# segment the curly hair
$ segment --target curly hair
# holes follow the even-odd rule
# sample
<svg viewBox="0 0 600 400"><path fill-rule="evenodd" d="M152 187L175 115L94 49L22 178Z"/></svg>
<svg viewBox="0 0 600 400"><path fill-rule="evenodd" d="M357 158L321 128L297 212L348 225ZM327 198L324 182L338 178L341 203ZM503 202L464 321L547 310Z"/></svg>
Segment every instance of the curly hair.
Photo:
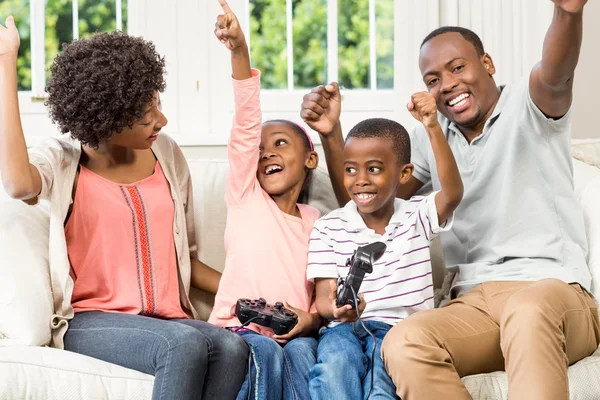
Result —
<svg viewBox="0 0 600 400"><path fill-rule="evenodd" d="M161 92L165 90L165 60L156 51L155 47L151 42L118 31L97 34L88 39L76 40L69 44L63 45L63 51L54 60L50 70L52 76L45 87L49 97L46 103L52 121L57 124L62 133L68 133L83 144L96 148L102 140L106 140L116 133L121 133L125 127L142 118L148 105L152 100L154 91Z"/></svg>

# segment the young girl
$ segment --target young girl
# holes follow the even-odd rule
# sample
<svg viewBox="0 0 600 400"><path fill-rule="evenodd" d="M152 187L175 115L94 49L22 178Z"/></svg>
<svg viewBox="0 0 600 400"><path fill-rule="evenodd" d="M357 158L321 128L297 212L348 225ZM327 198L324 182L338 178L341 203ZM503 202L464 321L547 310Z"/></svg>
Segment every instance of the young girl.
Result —
<svg viewBox="0 0 600 400"><path fill-rule="evenodd" d="M149 42L119 32L102 34L67 45L51 66L52 77L47 85L49 114L62 131L69 134L27 151L21 125L17 96L16 64L19 39L14 20L9 16L4 27L0 25L0 171L4 187L11 197L35 203L39 199L50 200L50 274L56 314L51 322L53 345L156 376L152 399L234 399L244 379L248 354L247 345L235 334L195 319L189 297L190 285L215 294L220 276L197 259L193 221L192 191L189 171L181 150L168 136L159 133L168 122L161 111L159 93L164 90L164 61Z"/></svg>
<svg viewBox="0 0 600 400"><path fill-rule="evenodd" d="M209 322L228 328L240 334L251 346L254 363L244 384L238 398L281 399L309 399L308 386L308 372L316 360L316 339L309 336L316 334L321 322L313 303L313 285L306 280L307 255L310 232L319 212L305 204L296 204L311 172L317 166L318 158L305 131L290 121L270 121L262 125L259 98L260 87L259 72L250 68L248 49L237 19L224 0L219 0L226 14L218 17L215 33L231 52L236 110L229 146L230 171L228 176L226 200L228 207L227 225L225 234L226 264ZM287 335L275 336L272 330L251 323L246 329L238 329L241 323L231 312L239 298L255 299L262 297L269 303L282 302L298 315L298 324Z"/></svg>

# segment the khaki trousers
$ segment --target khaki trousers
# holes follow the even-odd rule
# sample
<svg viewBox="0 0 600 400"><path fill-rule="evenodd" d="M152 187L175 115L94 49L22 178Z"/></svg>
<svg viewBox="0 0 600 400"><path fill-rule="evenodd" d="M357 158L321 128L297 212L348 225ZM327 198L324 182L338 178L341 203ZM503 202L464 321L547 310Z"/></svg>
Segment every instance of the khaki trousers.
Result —
<svg viewBox="0 0 600 400"><path fill-rule="evenodd" d="M569 396L567 366L593 353L598 347L600 339L598 307L591 295L577 284L570 285L554 278L533 282L490 282L482 284L442 308L418 312L392 328L385 338L382 347L382 355L388 372L397 388L397 394L403 400L466 400L471 398L460 378L467 375L505 370L508 376L510 400L567 400Z"/></svg>

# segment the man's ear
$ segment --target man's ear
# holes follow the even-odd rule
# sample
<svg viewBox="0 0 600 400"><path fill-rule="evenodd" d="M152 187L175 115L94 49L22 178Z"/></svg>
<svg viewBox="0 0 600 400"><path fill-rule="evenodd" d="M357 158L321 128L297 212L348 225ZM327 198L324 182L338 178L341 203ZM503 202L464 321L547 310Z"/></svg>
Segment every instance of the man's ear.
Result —
<svg viewBox="0 0 600 400"><path fill-rule="evenodd" d="M414 169L414 165L410 163L403 165L401 171L399 175L399 182L402 186L403 185L407 183L411 177Z"/></svg>
<svg viewBox="0 0 600 400"><path fill-rule="evenodd" d="M488 53L485 53L481 58L481 62L482 62L489 75L492 76L495 74L496 70L494 63L491 57Z"/></svg>
<svg viewBox="0 0 600 400"><path fill-rule="evenodd" d="M306 168L313 170L317 168L319 160L319 157L316 151L311 151L307 157L305 164Z"/></svg>

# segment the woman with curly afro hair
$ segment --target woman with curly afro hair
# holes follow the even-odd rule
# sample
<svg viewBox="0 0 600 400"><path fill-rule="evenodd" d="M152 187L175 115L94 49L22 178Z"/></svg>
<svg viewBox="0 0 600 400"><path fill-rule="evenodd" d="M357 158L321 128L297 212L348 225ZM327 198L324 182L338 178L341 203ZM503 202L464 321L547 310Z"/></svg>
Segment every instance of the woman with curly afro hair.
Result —
<svg viewBox="0 0 600 400"><path fill-rule="evenodd" d="M64 46L63 51L54 61L47 87L49 115L64 134L28 151L22 129L17 98L16 60L20 42L14 19L9 16L5 27L0 24L0 172L4 187L11 197L32 203L46 199L50 205L49 262L55 316L50 322L53 346L80 353L155 376L153 399L234 399L243 381L248 358L248 347L238 335L193 318L195 314L189 298L190 286L216 294L220 275L197 259L190 173L181 149L160 130L168 123L161 110L159 93L165 89L165 62L150 42L119 32L99 34Z"/></svg>

